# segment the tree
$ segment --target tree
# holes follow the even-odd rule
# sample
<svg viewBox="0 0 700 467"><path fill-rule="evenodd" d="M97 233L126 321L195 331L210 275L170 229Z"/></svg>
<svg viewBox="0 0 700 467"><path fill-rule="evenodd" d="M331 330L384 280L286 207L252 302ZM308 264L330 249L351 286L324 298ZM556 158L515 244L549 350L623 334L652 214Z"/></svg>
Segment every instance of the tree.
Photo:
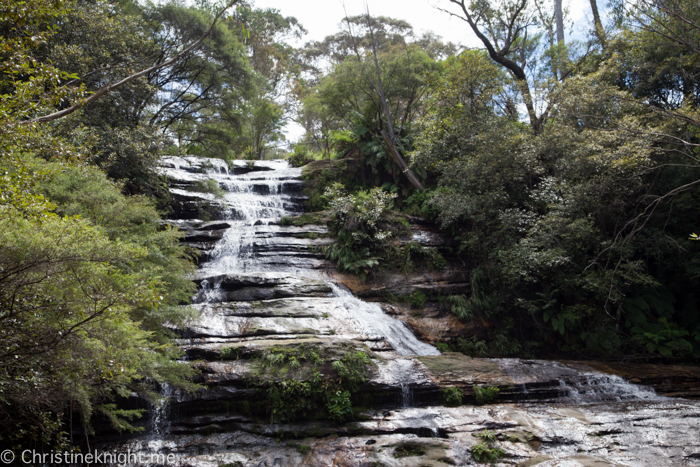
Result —
<svg viewBox="0 0 700 467"><path fill-rule="evenodd" d="M654 262L649 259L650 238L658 238L658 232L648 232L649 238L626 242L615 241L622 227L637 216L638 203L653 185L644 176L656 166L654 136L645 130L655 119L625 92L608 83L603 75L570 78L553 97L552 119L535 138L505 112L507 78L486 59L485 54L474 52L460 56L441 81L435 82L435 97L440 104L422 120L423 126L413 158L416 165L432 172L438 183L429 199L441 222L455 231L463 253L476 270L479 306L458 305L462 318L497 319L518 329L520 342L558 341L561 349L584 349L592 354L635 352L642 348L665 355L689 356L694 352L693 340L688 338L697 322L670 305L670 296ZM502 346L503 340L496 331L490 333L491 352L506 353L515 349ZM655 247L655 254L672 257L667 241ZM656 285L668 295L654 301L649 290ZM662 227L653 220L649 226Z"/></svg>
<svg viewBox="0 0 700 467"><path fill-rule="evenodd" d="M291 90L298 71L294 58L295 50L285 41L292 38L299 39L307 32L294 17L284 17L276 9L255 9L245 6L237 9L235 14L227 23L230 30L241 35L249 60L256 75L255 80L256 85L254 93L248 100L245 107L246 122L244 138L252 153L259 159L263 159L265 152L272 144L284 138L282 128L289 114L293 111L294 103Z"/></svg>
<svg viewBox="0 0 700 467"><path fill-rule="evenodd" d="M535 134L539 133L547 117L548 109L538 114L530 82L526 72L527 68L534 66L530 62L533 49L532 40L537 41L537 37L528 36L532 29L537 23L535 13L528 4L528 0L507 0L494 4L490 1L468 4L463 0L448 0L459 8L459 13L447 12L465 21L484 46L491 59L503 67L513 76L522 100L527 110L528 116L532 129Z"/></svg>
<svg viewBox="0 0 700 467"><path fill-rule="evenodd" d="M114 98L132 104L143 84L136 81L148 72L130 73L128 59L116 53L111 67L105 67L110 57L99 55L99 37L85 43L84 50L76 50L70 41L80 40L87 12L93 12L94 27L102 27L106 38L116 38L125 31L133 31L134 23L115 21L104 5L36 1L11 3L0 9L3 59L0 68L0 149L0 292L0 338L4 343L0 356L0 442L4 445L62 446L73 438L73 414L78 413L87 438L93 415L99 413L120 430L134 430L130 421L142 411L120 409L114 402L117 397L130 397L134 392L152 398L154 382L167 381L189 390L194 386L185 379L193 374L192 367L174 362L180 351L170 340L169 323L184 322L190 313L180 305L194 289L188 277L193 267L176 231L159 227L157 210L144 198L122 196L123 186L108 181L103 173L74 163L94 156L95 130L82 124L91 117L80 114L110 90L125 91ZM135 115L129 108L113 118L122 127ZM82 76L61 71L56 65L74 63ZM108 76L117 69L129 76L115 83ZM118 42L111 50L126 53L131 49ZM72 30L66 18L74 18L81 28ZM90 86L100 87L88 98L85 93ZM129 44L144 45L138 38Z"/></svg>
<svg viewBox="0 0 700 467"><path fill-rule="evenodd" d="M306 93L301 114L307 130L307 137L316 144L327 145L334 132L346 130L354 131L368 163L376 176L380 171L389 173L395 184L397 174L406 173L412 186L423 188L421 184L403 162L403 153L410 148L411 128L413 121L424 111L428 96L424 85L429 74L439 71L439 65L416 43L406 43L404 36L394 31L398 31L410 38L410 26L406 23L382 17L363 16L347 18L347 28L358 28L324 39L322 48L318 43L311 44L307 53L315 58L325 57L332 61L340 60L326 76L310 79L318 84ZM434 50L440 50L435 38L422 37L422 43Z"/></svg>

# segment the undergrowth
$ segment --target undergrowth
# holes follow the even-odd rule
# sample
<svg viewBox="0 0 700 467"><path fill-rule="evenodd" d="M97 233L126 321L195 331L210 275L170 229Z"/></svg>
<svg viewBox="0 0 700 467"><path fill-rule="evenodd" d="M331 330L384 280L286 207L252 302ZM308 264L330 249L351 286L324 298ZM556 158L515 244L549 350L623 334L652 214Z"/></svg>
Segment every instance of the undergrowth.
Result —
<svg viewBox="0 0 700 467"><path fill-rule="evenodd" d="M267 383L265 394L271 423L296 421L312 419L327 419L340 423L351 419L353 415L352 397L358 390L360 385L367 381L372 365L372 360L364 350L352 349L345 350L341 356L319 349L302 345L294 348L274 348L266 350L256 360L254 367L257 373L257 379Z"/></svg>

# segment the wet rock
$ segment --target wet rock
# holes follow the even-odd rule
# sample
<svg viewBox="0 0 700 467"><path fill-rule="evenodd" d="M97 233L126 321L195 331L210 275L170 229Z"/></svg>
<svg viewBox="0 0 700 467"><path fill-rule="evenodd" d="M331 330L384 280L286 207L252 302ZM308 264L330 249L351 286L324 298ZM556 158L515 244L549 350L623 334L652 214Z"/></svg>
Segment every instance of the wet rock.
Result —
<svg viewBox="0 0 700 467"><path fill-rule="evenodd" d="M445 352L438 356L423 356L418 358L429 370L434 381L444 386L471 386L475 385L486 386L508 386L513 385L513 381L497 363L489 359L471 358L460 353L450 352Z"/></svg>
<svg viewBox="0 0 700 467"><path fill-rule="evenodd" d="M658 393L673 397L688 397L700 399L700 367L691 365L673 365L618 363L610 363L586 361L582 362L563 362L570 366L582 364L606 374L614 374L625 378L635 383L653 387Z"/></svg>
<svg viewBox="0 0 700 467"><path fill-rule="evenodd" d="M277 274L268 274L264 275L223 275L203 278L195 281L205 288L204 293L200 293L200 300L206 299L210 301L253 301L292 297L324 297L331 293L329 285L323 281L305 278L297 276ZM206 288L216 288L224 293L214 297L206 295Z"/></svg>
<svg viewBox="0 0 700 467"><path fill-rule="evenodd" d="M698 402L660 397L647 387L629 383L653 384L670 394L691 395L699 385L697 368L623 366L590 362L551 362L517 359L476 359L453 353L425 356L411 355L428 352L409 330L381 310L401 319L425 341L438 340L465 327L451 315L443 316L437 307L415 310L404 304L382 305L362 302L329 280L343 283L359 295L375 300L419 291L444 295L469 292L468 267L408 275L388 274L368 284L336 272L319 251L331 242L323 225L278 225L279 218L299 209L299 176L273 161L237 162L230 168L221 161L206 162L173 158L164 160L162 169L173 181L174 197L191 207L187 217L207 203L221 211L222 222L207 223L182 217L171 222L186 231L187 241L209 255L196 282L201 286L194 306L200 317L178 333L188 359L201 360L198 381L205 389L191 393L175 390L170 397L167 425L115 448L143 454L171 454L175 458L167 464L209 467L224 464L266 466L418 466L477 465L471 453L474 446L484 443L484 430L490 430L494 445L505 453L499 465L628 465L632 466L693 464L700 453ZM266 406L266 385L287 378L300 378L308 368L263 370L260 365L261 356L273 349L296 349L313 348L325 361L319 372L332 376L330 362L355 349L373 352L372 371L353 397L354 419L344 424L312 420L296 423L271 423ZM412 234L402 241L440 248L446 241L429 222L409 218ZM474 387L498 387L498 397L485 406L444 406L445 389L462 394L464 403L477 403ZM188 191L210 175L228 192L222 205L213 196ZM237 274L221 274L221 254L228 248L237 252L232 265ZM308 170L327 168L329 161L321 161ZM412 339L415 345L404 346L402 341ZM163 465L154 461L137 465Z"/></svg>
<svg viewBox="0 0 700 467"><path fill-rule="evenodd" d="M416 291L431 294L451 295L468 293L470 289L468 274L463 268L446 268L441 271L423 271L419 273L406 275L399 273L382 273L373 281L362 282L357 276L338 274L335 277L353 292L356 296L366 299L384 299L390 295L408 295Z"/></svg>
<svg viewBox="0 0 700 467"><path fill-rule="evenodd" d="M208 229L199 229L187 231L183 240L188 243L207 242L216 242L222 239L226 231L225 229L218 230Z"/></svg>

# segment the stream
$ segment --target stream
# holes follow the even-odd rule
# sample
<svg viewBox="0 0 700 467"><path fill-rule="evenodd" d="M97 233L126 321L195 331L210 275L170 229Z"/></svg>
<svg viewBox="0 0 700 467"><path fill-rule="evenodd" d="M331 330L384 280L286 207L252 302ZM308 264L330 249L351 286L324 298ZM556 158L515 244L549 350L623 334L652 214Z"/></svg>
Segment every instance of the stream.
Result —
<svg viewBox="0 0 700 467"><path fill-rule="evenodd" d="M201 361L203 390L191 394L163 387L164 403L152 406L145 434L102 444L102 449L141 454L140 460L126 465L163 465L143 460L147 454L170 455L168 465L189 466L411 466L480 465L471 453L478 444L503 452L496 465L549 466L700 466L700 403L695 399L677 397L674 388L679 380L697 397L700 377L693 369L663 369L645 385L642 375L621 374L587 363L513 359L477 359L454 353L441 353L433 346L418 339L407 323L390 314L383 303L364 301L354 296L319 250L331 242L323 225L280 225L280 219L303 212L301 169L290 168L285 161L235 161L230 165L218 159L164 157L160 171L170 179L170 191L178 206L169 222L185 231L185 241L202 253L196 279L199 288L192 305L200 317L181 332L180 344L189 359ZM276 346L307 345L329 355L349 345L363 347L373 355L374 372L360 390L364 402L354 421L343 424L314 420L297 423L271 423L240 410L240 401L257 395L250 386L251 356ZM489 405L474 405L474 387L499 387L499 397ZM458 388L465 396L464 405L446 406L444 400L444 388ZM236 359L222 359L222 349L238 351ZM222 196L210 192L212 183L224 191ZM494 435L491 441L485 441L484 430Z"/></svg>

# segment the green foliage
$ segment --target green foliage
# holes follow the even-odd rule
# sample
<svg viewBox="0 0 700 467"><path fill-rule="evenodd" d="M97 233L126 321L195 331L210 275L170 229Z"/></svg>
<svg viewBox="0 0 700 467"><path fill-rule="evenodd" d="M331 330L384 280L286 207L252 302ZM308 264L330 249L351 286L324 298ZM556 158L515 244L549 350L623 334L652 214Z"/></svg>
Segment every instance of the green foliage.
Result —
<svg viewBox="0 0 700 467"><path fill-rule="evenodd" d="M352 416L352 396L367 379L372 363L366 352L361 350L343 350L342 357L330 361L331 355L324 355L312 347L302 345L297 347L268 349L257 359L257 368L260 373L259 377L264 378L268 371L277 376L268 386L267 397L271 422L290 422L312 418L329 419L339 423L349 420ZM325 377L319 372L324 368Z"/></svg>
<svg viewBox="0 0 700 467"><path fill-rule="evenodd" d="M473 446L471 451L474 459L478 462L492 462L496 461L504 456L505 452L499 448L494 447L487 443L481 443Z"/></svg>
<svg viewBox="0 0 700 467"><path fill-rule="evenodd" d="M485 387L475 386L473 388L477 404L481 405L493 403L497 399L500 392L499 388L494 386Z"/></svg>
<svg viewBox="0 0 700 467"><path fill-rule="evenodd" d="M340 379L342 385L353 391L357 390L358 386L367 380L367 369L371 363L369 356L364 351L357 351L346 355L343 359L334 361L332 367Z"/></svg>
<svg viewBox="0 0 700 467"><path fill-rule="evenodd" d="M406 198L403 203L402 211L408 214L423 217L427 219L433 219L437 217L437 211L431 203L430 201L433 195L433 190L427 189L423 191L416 191Z"/></svg>
<svg viewBox="0 0 700 467"><path fill-rule="evenodd" d="M170 330L172 325L182 326L192 315L192 311L180 305L188 302L195 288L188 276L193 272L192 252L180 244L181 234L176 229L160 227L157 222L160 218L152 202L145 197L121 195L120 185L110 182L100 170L89 167L54 166L49 164L48 168L53 171L53 176L42 183L41 187L47 199L55 203L57 213L64 216L81 216L100 228L111 240L120 240L143 248L146 253L143 259L123 267L125 271L140 271L147 276L159 278L159 303L157 307L147 306L137 306L132 309L131 316L145 328L163 337L171 334Z"/></svg>
<svg viewBox="0 0 700 467"><path fill-rule="evenodd" d="M341 423L351 418L353 413L352 411L351 392L346 390L347 391L336 391L329 399L327 406L328 414L328 418L336 422Z"/></svg>
<svg viewBox="0 0 700 467"><path fill-rule="evenodd" d="M341 271L348 271L359 275L363 280L372 269L379 265L379 251L382 243L390 236L389 232L381 229L378 223L390 204L395 195L389 194L377 188L371 191L361 191L354 195L346 193L343 186L337 183L326 190L325 196L328 198L332 217L329 223L329 228L336 238L336 242L325 249L324 254L330 259L335 262Z"/></svg>
<svg viewBox="0 0 700 467"><path fill-rule="evenodd" d="M408 296L408 303L410 304L411 308L415 308L420 309L424 308L428 298L424 292L417 290L413 292Z"/></svg>
<svg viewBox="0 0 700 467"><path fill-rule="evenodd" d="M217 181L210 179L205 180L197 180L194 185L194 191L202 193L207 193L214 194L218 198L222 198L226 192L219 185Z"/></svg>
<svg viewBox="0 0 700 467"><path fill-rule="evenodd" d="M310 446L306 445L296 445L295 447L300 454L304 456L306 456L309 452L311 448Z"/></svg>
<svg viewBox="0 0 700 467"><path fill-rule="evenodd" d="M380 103L371 83L375 80L373 64L358 63L357 59L345 60L348 54L353 55L347 33L327 37L322 43L315 43L313 48L306 51L310 61L331 59L335 65L330 73L321 76L320 66L312 71L317 75L311 88L299 93L302 103L301 118L306 129L306 140L327 155L333 149L344 153L353 148L358 149L368 169L366 176L374 177L376 186L389 179L396 183L397 176L396 169L381 142L380 130L387 128L380 108ZM411 126L415 118L424 108L429 96L425 92L424 84L428 75L440 67L418 44L393 47L381 43L378 59L383 86L394 123L398 140L398 149L403 153L411 148ZM362 18L355 17L356 26L367 33L365 40L369 41L369 33ZM386 22L396 21L389 18L372 18L376 25L386 27ZM404 43L406 39L397 34L391 42ZM375 31L374 38L380 42L387 39ZM410 30L410 26L404 23L400 26L403 31ZM365 41L364 48L370 44Z"/></svg>
<svg viewBox="0 0 700 467"><path fill-rule="evenodd" d="M138 387L144 377L183 384L181 379L192 373L190 367L176 364L169 359L179 355L177 348L168 343L158 344L153 338L153 333L141 328L130 316L148 313L153 319L159 310L165 285L146 268L135 267L147 259L148 248L120 240L111 240L87 221L71 217L48 216L38 223L13 215L0 220L1 267L6 273L2 281L0 300L2 307L0 336L5 344L2 360L5 371L0 383L4 397L0 413L5 423L22 424L32 411L61 411L70 400L75 400L83 416L83 423L88 424L95 406L115 421L117 428L133 429L121 415L133 416L132 412L121 412L105 402L116 395L125 396Z"/></svg>
<svg viewBox="0 0 700 467"><path fill-rule="evenodd" d="M442 226L460 242L459 254L472 265L472 296L453 296L448 299L454 314L462 321L481 320L505 325L488 329L490 353L519 352L523 341L533 350L538 343L549 342L548 350L571 352L584 347L589 354L642 353L686 358L700 348L692 336L699 323L688 310L695 307L694 293L682 292L677 284L685 281L677 271L686 264L660 235L671 233L675 245L687 245L686 236L691 229L670 206L660 207L666 215L640 211L639 203L652 188L659 197L677 186L695 182L664 170L664 189L652 175L665 164L684 164L650 136L672 131L648 109L610 83L616 66L609 62L599 74L572 77L557 88L546 124L535 134L506 111L508 104L507 79L482 52L468 52L449 62L447 72L432 81L437 104L421 122L421 130L412 159L436 181L426 200L417 198L408 203L413 208L429 204ZM633 302L642 289L662 286L674 291L664 299L671 311L656 306L640 314ZM642 235L631 227L643 221L647 230ZM645 323L628 319L632 316L645 316ZM693 216L690 201L684 215ZM672 305L682 295L684 306ZM688 132L681 139L693 138Z"/></svg>
<svg viewBox="0 0 700 467"><path fill-rule="evenodd" d="M237 347L225 347L220 350L219 356L221 360L238 360L240 354L241 348Z"/></svg>
<svg viewBox="0 0 700 467"><path fill-rule="evenodd" d="M129 132L124 128L128 105L122 102L121 112L112 112L108 125L98 104L89 107L89 114L79 112L50 124L30 123L29 119L51 113L81 99L98 82L110 82L116 69L125 72L118 60L135 60L148 35L133 32L143 26L132 18L115 14L115 6L99 2L45 2L40 0L10 5L0 11L0 21L4 26L0 113L0 244L0 267L5 272L0 280L0 338L4 342L0 358L3 371L0 377L0 422L5 428L0 441L14 446L65 447L65 415L77 411L85 433L90 433L92 415L102 414L120 431L134 431L133 421L142 411L119 408L113 400L137 394L153 398L152 381L168 382L189 389L195 386L186 380L194 374L191 366L174 363L181 351L169 341L172 326L184 323L192 313L182 305L192 293L190 253L180 244L181 233L158 225L160 218L151 201L140 197L125 197L120 193L126 186L109 182L103 173L78 161L96 162L108 147L131 148L131 168L149 166L156 153L145 146L162 149L152 128L147 131L132 120ZM136 90L142 82L108 94L116 100ZM127 192L136 185L136 178L125 174ZM61 72L59 67L71 67L74 73ZM112 54L105 52L105 42Z"/></svg>
<svg viewBox="0 0 700 467"><path fill-rule="evenodd" d="M437 344L438 349L442 352L450 351L455 352L460 352L468 356L475 357L485 357L489 352L489 348L485 341L477 339L476 335L469 338L459 337L448 343L444 342Z"/></svg>
<svg viewBox="0 0 700 467"><path fill-rule="evenodd" d="M491 431L487 429L484 429L484 431L480 433L479 433L473 435L481 439L485 442L489 444L491 444L495 442L497 438L496 434Z"/></svg>
<svg viewBox="0 0 700 467"><path fill-rule="evenodd" d="M426 451L424 446L414 443L406 443L398 446L394 449L393 454L393 458L398 458L420 456L424 455Z"/></svg>
<svg viewBox="0 0 700 467"><path fill-rule="evenodd" d="M402 246L392 245L388 247L384 254L388 262L393 269L397 269L406 274L413 272L417 266L417 261L421 266L441 270L447 265L447 261L436 247L424 247L416 242L410 242ZM398 220L399 224L404 231L410 232L409 226L405 218L399 216ZM395 229L395 236L399 236L402 233Z"/></svg>
<svg viewBox="0 0 700 467"><path fill-rule="evenodd" d="M441 353L448 352L452 351L449 345L450 344L448 344L444 342L439 342L435 344L436 347Z"/></svg>
<svg viewBox="0 0 700 467"><path fill-rule="evenodd" d="M505 455L504 451L494 445L497 439L496 434L486 429L483 432L473 435L483 440L483 442L472 447L472 457L478 462L493 462L501 458Z"/></svg>
<svg viewBox="0 0 700 467"><path fill-rule="evenodd" d="M322 155L313 152L303 145L299 144L294 147L294 151L287 159L291 167L300 167L305 165L309 163L322 158Z"/></svg>
<svg viewBox="0 0 700 467"><path fill-rule="evenodd" d="M456 406L461 405L464 395L460 389L456 387L449 387L447 388L440 388L440 394L441 398L445 404L450 405Z"/></svg>

